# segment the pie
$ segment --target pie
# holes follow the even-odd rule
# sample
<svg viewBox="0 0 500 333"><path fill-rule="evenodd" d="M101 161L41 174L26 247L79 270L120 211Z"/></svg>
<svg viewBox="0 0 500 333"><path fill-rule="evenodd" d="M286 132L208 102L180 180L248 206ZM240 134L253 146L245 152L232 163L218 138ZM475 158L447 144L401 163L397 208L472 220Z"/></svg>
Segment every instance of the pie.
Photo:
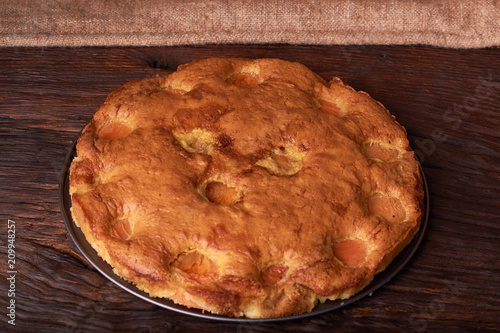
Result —
<svg viewBox="0 0 500 333"><path fill-rule="evenodd" d="M82 132L76 146L77 155L70 166L70 189L73 219L97 253L122 277L153 297L167 298L179 304L229 317L266 318L288 316L310 312L318 302L348 298L360 291L401 252L418 231L422 220L424 191L418 164L410 147L405 130L382 105L363 92L357 92L337 78L327 82L301 64L275 59L206 58L180 66L177 71L130 82L111 93Z"/></svg>

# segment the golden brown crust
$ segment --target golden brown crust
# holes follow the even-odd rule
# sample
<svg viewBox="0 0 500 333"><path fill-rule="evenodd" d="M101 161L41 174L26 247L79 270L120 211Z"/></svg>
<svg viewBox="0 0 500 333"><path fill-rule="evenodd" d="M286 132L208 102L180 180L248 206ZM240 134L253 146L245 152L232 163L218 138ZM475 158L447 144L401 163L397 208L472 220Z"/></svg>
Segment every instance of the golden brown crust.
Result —
<svg viewBox="0 0 500 333"><path fill-rule="evenodd" d="M418 166L403 129L381 104L335 79L328 83L302 65L274 59L204 59L182 66L174 73L131 82L113 92L87 125L77 143L77 156L71 165L70 184L73 217L99 255L114 267L116 273L155 297L167 297L178 303L228 316L267 317L286 316L310 311L319 300L348 298L368 284L376 273L384 269L410 241L420 226L423 206L423 190Z"/></svg>

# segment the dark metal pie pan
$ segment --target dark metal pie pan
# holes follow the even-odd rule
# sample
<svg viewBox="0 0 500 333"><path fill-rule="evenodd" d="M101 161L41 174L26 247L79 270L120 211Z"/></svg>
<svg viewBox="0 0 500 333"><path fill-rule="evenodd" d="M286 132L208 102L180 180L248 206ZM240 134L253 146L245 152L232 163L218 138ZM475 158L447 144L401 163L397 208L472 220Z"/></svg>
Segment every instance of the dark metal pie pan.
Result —
<svg viewBox="0 0 500 333"><path fill-rule="evenodd" d="M376 290L388 282L405 267L417 250L423 239L428 222L429 210L429 197L427 183L421 167L420 170L422 174L425 195L425 211L421 226L411 242L405 248L390 264L385 270L376 275L371 283L359 293L346 300L327 301L319 304L314 308L312 312L299 315L284 317L263 319L231 318L209 313L196 309L190 308L177 304L167 299L157 298L152 297L137 288L132 284L124 280L114 273L112 267L98 256L96 252L87 241L80 228L76 226L72 218L70 210L71 206L71 199L69 193L69 168L72 161L76 154L76 139L72 145L65 160L64 166L60 175L59 198L62 215L67 229L71 237L85 258L102 274L114 283L128 292L144 300L160 307L195 317L231 322L248 323L256 322L254 323L274 322L305 318L338 309L353 303L362 298L373 293Z"/></svg>

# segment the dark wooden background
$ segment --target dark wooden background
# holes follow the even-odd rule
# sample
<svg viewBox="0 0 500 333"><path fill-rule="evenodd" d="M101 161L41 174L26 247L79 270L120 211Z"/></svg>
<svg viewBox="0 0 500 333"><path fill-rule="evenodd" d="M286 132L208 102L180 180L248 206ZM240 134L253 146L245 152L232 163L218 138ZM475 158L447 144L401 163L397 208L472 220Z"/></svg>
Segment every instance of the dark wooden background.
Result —
<svg viewBox="0 0 500 333"><path fill-rule="evenodd" d="M335 331L467 332L500 330L500 106L500 49L456 50L419 46L307 46L273 45L219 46L135 48L0 48L0 303L0 330L27 332L88 332L92 331L177 332L204 331L208 332ZM383 103L407 129L410 140L422 163L430 191L430 218L424 241L415 256L401 272L381 289L345 308L305 319L276 323L237 324L194 318L152 305L127 293L99 274L79 253L64 226L58 202L59 174L71 143L109 93L129 80L146 77L162 71L174 71L178 65L197 58L211 56L277 57L303 63L326 79L338 76L358 90L364 90ZM16 327L7 324L7 219L16 221Z"/></svg>

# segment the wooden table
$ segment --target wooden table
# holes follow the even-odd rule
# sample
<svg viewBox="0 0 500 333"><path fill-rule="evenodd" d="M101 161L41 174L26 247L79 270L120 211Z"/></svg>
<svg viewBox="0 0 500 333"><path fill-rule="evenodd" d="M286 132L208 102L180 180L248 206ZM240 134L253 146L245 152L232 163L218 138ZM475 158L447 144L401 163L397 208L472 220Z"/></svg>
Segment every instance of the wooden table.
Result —
<svg viewBox="0 0 500 333"><path fill-rule="evenodd" d="M500 186L500 49L455 50L418 46L223 46L148 48L0 48L0 213L1 311L0 330L30 332L88 332L92 331L177 332L203 331L212 332L331 331L389 331L406 332L441 331L455 332L500 330L500 201L498 197ZM366 297L342 309L304 319L275 323L238 324L195 318L155 306L124 291L97 272L78 251L63 223L58 198L59 174L71 143L109 93L129 80L146 77L162 71L174 71L179 64L207 56L275 57L302 62L327 80L337 75L358 90L365 90L386 106L406 128L412 145L420 159L429 185L430 199L430 217L424 240L414 257L399 274L370 297ZM15 295L8 295L12 280L7 261L9 219L15 223ZM15 327L7 323L10 302L15 301Z"/></svg>

